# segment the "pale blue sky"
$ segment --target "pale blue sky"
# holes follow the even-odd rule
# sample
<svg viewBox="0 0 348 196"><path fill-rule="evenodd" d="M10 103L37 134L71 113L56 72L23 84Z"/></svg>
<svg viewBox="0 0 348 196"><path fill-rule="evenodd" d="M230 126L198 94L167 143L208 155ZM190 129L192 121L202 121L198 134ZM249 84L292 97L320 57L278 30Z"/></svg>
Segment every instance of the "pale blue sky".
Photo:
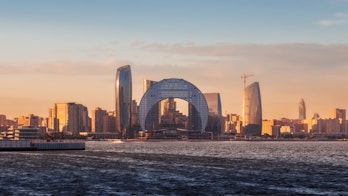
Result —
<svg viewBox="0 0 348 196"><path fill-rule="evenodd" d="M6 114L12 117L29 113L47 116L47 110L54 102L75 101L87 105L90 110L98 106L108 110L114 110L114 73L117 67L126 64L132 64L134 91L134 99L140 101L142 89L141 80L146 79L160 80L167 77L183 78L193 83L206 92L221 92L224 113L241 113L241 84L240 76L243 72L256 74L250 81L260 81L264 114L264 118L297 117L297 103L301 98L305 98L310 117L315 111L327 117L331 107L348 107L348 93L342 93L348 84L348 35L348 0L342 0L210 0L147 0L141 1L93 0L27 0L0 0L0 88L6 91L0 95L0 113Z"/></svg>

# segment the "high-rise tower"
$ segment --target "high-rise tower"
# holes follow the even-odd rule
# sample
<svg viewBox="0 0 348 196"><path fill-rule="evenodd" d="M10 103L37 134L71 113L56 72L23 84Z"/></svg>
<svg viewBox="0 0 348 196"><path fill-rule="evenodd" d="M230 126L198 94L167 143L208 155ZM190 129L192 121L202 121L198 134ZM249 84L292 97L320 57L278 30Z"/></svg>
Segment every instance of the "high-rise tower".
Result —
<svg viewBox="0 0 348 196"><path fill-rule="evenodd" d="M258 82L255 82L245 88L244 91L244 115L243 123L244 127L243 134L246 135L261 135L262 121L262 113L261 100L259 84Z"/></svg>
<svg viewBox="0 0 348 196"><path fill-rule="evenodd" d="M133 135L130 132L131 113L132 95L132 84L131 69L130 65L124 65L126 66L119 67L117 70L116 77L115 94L116 122L117 130L121 132L123 137L129 138Z"/></svg>
<svg viewBox="0 0 348 196"><path fill-rule="evenodd" d="M303 99L301 99L299 103L299 119L302 120L306 119L306 110L305 103Z"/></svg>
<svg viewBox="0 0 348 196"><path fill-rule="evenodd" d="M218 93L204 93L204 95L208 105L209 115L208 121L206 129L211 132L215 135L221 134L223 131L223 127L222 112L220 94Z"/></svg>

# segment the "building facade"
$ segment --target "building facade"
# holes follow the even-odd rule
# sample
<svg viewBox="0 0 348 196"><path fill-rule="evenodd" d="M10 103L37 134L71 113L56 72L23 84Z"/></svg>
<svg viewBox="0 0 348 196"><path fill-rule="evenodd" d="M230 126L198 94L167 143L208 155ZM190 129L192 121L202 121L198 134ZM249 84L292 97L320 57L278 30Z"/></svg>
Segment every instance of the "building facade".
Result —
<svg viewBox="0 0 348 196"><path fill-rule="evenodd" d="M215 135L217 135L223 133L223 127L222 111L220 95L219 93L204 93L205 98L207 102L209 114L208 119L206 130L213 133Z"/></svg>
<svg viewBox="0 0 348 196"><path fill-rule="evenodd" d="M261 96L260 92L259 83L255 82L245 88L244 91L244 104L243 113L244 111L243 118L243 127L244 125L243 134L246 135L261 135L262 123L262 115Z"/></svg>
<svg viewBox="0 0 348 196"><path fill-rule="evenodd" d="M331 114L331 118L334 119L338 119L340 126L339 132L343 133L347 133L347 129L346 114L346 110L344 109L334 108L333 110L332 108Z"/></svg>
<svg viewBox="0 0 348 196"><path fill-rule="evenodd" d="M102 109L98 107L94 110L92 110L91 125L92 127L91 132L96 133L100 133L104 131L104 121L106 117L107 119L107 111Z"/></svg>
<svg viewBox="0 0 348 196"><path fill-rule="evenodd" d="M189 82L182 79L170 78L172 79L165 79L158 82L149 89L145 93L142 98L139 105L139 120L141 128L144 132L146 130L145 125L146 119L152 107L162 100L170 98L176 98L181 99L190 103L197 110L197 114L199 114L200 122L201 122L197 130L202 132L205 130L208 119L208 108L207 103L204 96L198 88Z"/></svg>
<svg viewBox="0 0 348 196"><path fill-rule="evenodd" d="M58 130L59 132L63 132L67 134L78 135L80 131L81 132L88 132L89 130L89 122L88 111L87 107L84 106L80 104L72 103L56 103L54 108L51 115L56 117L52 120L55 127L54 126L54 130Z"/></svg>
<svg viewBox="0 0 348 196"><path fill-rule="evenodd" d="M20 127L31 127L36 128L40 126L41 125L40 121L40 117L38 116L32 115L34 114L30 114L26 116L19 116L17 119L17 125Z"/></svg>
<svg viewBox="0 0 348 196"><path fill-rule="evenodd" d="M117 131L122 132L122 136L127 138L131 136L130 130L131 116L132 93L132 82L131 69L130 65L126 65L126 66L119 67L117 70L116 76L115 93L116 123Z"/></svg>

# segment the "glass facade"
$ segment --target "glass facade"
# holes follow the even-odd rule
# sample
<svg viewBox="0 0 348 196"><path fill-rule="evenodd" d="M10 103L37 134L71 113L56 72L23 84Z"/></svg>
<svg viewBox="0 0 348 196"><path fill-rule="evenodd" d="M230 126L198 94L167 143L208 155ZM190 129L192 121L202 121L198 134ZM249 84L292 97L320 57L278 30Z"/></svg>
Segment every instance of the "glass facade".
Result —
<svg viewBox="0 0 348 196"><path fill-rule="evenodd" d="M156 83L149 88L143 96L139 105L139 119L142 130L146 130L146 119L152 108L160 102L161 100L171 98L177 98L182 99L190 103L197 111L201 120L200 129L203 132L206 126L208 118L208 108L206 100L204 96L198 88L192 84L182 79L165 79Z"/></svg>
<svg viewBox="0 0 348 196"><path fill-rule="evenodd" d="M243 134L246 135L261 135L262 121L262 113L261 100L259 84L258 82L255 82L250 85L244 89L244 120L243 118L244 123L244 127Z"/></svg>
<svg viewBox="0 0 348 196"><path fill-rule="evenodd" d="M207 127L207 131L211 132L215 135L221 134L223 132L223 128L222 123L223 125L222 112L220 94L218 93L204 93L205 98L207 102L209 110L209 115Z"/></svg>
<svg viewBox="0 0 348 196"><path fill-rule="evenodd" d="M157 130L159 129L160 117L160 109L161 103L160 103L153 105L153 106L149 112L146 118L145 123L145 129L148 130ZM147 90L156 83L156 81L148 80L144 80L144 84L143 85L144 89L144 93L146 93Z"/></svg>
<svg viewBox="0 0 348 196"><path fill-rule="evenodd" d="M115 95L116 109L116 123L117 131L122 132L123 136L128 138L131 135L130 130L131 109L132 99L132 83L131 70L130 65L126 65L126 66L119 67L117 70L116 76Z"/></svg>
<svg viewBox="0 0 348 196"><path fill-rule="evenodd" d="M299 119L302 120L306 119L306 110L305 103L303 99L301 99L299 103Z"/></svg>

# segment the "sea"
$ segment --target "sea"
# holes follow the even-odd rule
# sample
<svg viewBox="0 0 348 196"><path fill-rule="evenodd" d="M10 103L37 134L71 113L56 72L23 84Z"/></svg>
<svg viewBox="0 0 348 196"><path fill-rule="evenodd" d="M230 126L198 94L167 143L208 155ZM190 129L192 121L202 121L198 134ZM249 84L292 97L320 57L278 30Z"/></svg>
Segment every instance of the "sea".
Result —
<svg viewBox="0 0 348 196"><path fill-rule="evenodd" d="M198 141L160 141L148 142L134 141L130 142L116 141L87 141L85 151L38 151L0 152L0 195L215 195L348 195L348 142L342 141Z"/></svg>

